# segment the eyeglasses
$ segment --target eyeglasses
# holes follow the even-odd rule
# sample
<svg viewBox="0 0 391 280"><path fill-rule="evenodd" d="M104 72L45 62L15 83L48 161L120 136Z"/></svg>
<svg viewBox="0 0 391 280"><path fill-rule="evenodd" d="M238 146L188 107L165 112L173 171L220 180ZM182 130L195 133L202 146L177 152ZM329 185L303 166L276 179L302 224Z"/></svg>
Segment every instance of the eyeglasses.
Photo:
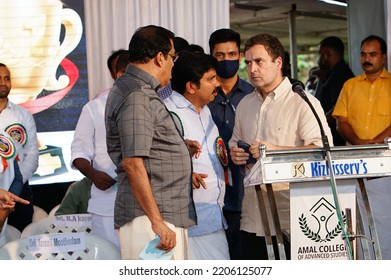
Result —
<svg viewBox="0 0 391 280"><path fill-rule="evenodd" d="M172 58L174 63L176 62L179 57L179 55L178 54L174 54L174 55L168 53L168 56L169 54Z"/></svg>

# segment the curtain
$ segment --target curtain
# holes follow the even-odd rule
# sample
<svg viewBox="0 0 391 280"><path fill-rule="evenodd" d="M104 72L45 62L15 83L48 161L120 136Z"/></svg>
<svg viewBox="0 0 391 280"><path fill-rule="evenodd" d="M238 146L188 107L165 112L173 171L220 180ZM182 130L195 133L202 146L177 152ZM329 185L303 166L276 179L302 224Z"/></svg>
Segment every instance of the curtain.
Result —
<svg viewBox="0 0 391 280"><path fill-rule="evenodd" d="M84 0L85 10L85 29L87 53L88 80L89 94L90 99L100 92L111 87L113 82L106 64L107 59L111 52L120 48L128 49L128 44L135 30L139 27L150 24L159 25L173 31L175 35L185 38L190 43L197 44L203 47L206 53L210 53L208 45L209 35L216 29L229 27L229 0L112 0Z"/></svg>

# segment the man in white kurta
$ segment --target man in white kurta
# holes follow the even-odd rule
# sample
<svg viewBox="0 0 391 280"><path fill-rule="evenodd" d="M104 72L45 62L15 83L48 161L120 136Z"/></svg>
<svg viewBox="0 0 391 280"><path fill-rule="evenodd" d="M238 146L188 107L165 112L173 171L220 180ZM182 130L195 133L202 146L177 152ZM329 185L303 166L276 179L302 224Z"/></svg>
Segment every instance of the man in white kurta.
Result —
<svg viewBox="0 0 391 280"><path fill-rule="evenodd" d="M94 171L82 171L82 168L78 167L93 183L91 187L91 197L88 202L88 211L92 216L92 233L109 240L119 247L118 237L114 227L114 205L116 194L116 186L114 178L116 178L115 166L107 153L106 140L106 131L105 126L104 113L107 97L107 95L92 100L84 106L75 130L74 138L71 147L71 166L76 169L75 161L86 160L90 166L86 168Z"/></svg>

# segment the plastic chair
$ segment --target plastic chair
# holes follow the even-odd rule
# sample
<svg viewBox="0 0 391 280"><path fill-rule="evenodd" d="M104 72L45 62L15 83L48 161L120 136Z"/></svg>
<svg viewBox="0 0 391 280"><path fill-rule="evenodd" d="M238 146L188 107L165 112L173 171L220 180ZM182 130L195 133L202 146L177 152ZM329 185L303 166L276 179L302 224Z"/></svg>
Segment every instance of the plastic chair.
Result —
<svg viewBox="0 0 391 280"><path fill-rule="evenodd" d="M29 238L22 238L6 243L0 250L0 260L120 260L121 258L119 250L114 244L100 237L89 234L85 234L86 242L86 248L80 251L60 252L59 253L47 252L42 252L38 253L29 251L28 246Z"/></svg>
<svg viewBox="0 0 391 280"><path fill-rule="evenodd" d="M33 212L32 222L36 222L40 220L48 217L48 213L40 207L35 205L33 205L34 213Z"/></svg>
<svg viewBox="0 0 391 280"><path fill-rule="evenodd" d="M16 240L20 238L21 236L21 232L16 228L8 224L6 226L5 233L6 241L8 242Z"/></svg>
<svg viewBox="0 0 391 280"><path fill-rule="evenodd" d="M21 234L21 238L24 238L29 236L42 234L59 233L69 233L82 232L91 233L92 229L89 227L75 227L61 226L55 225L55 217L53 216L54 217L49 217L39 220L41 221L31 223L23 230Z"/></svg>
<svg viewBox="0 0 391 280"><path fill-rule="evenodd" d="M48 217L54 217L57 210L60 206L60 204L56 205L53 209L52 207L52 210L49 212Z"/></svg>

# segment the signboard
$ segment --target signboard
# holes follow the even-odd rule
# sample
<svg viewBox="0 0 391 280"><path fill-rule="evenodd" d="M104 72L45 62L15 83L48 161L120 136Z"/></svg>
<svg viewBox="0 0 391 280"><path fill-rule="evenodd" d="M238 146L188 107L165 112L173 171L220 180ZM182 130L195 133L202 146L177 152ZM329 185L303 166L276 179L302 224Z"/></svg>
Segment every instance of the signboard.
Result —
<svg viewBox="0 0 391 280"><path fill-rule="evenodd" d="M340 222L342 222L345 229L347 218L345 209L351 209L351 220L356 222L356 198L355 194L356 186L356 180L353 179L349 180L337 180L338 198L339 204L341 208L341 221L337 214L335 199L332 194L330 182L326 181L291 183L290 186L291 247L291 260L317 260L331 259L335 260L344 259L349 259L349 249L347 243L343 237L344 231ZM352 223L352 231L356 233L356 223Z"/></svg>

